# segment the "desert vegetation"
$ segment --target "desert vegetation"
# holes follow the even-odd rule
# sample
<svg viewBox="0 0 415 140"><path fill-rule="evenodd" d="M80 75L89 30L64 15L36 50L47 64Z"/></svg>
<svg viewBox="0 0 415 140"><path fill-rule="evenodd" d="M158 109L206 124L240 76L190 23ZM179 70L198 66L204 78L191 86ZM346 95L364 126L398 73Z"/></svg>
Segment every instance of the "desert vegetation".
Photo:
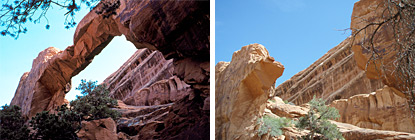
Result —
<svg viewBox="0 0 415 140"><path fill-rule="evenodd" d="M66 139L70 140L78 138L77 137L76 133L81 129L82 121L96 120L110 117L116 119L120 117L120 113L110 108L117 106L117 101L108 96L109 92L105 89L103 85L96 85L97 82L81 80L81 84L76 89L81 91L82 96L78 96L75 100L71 101L69 107L66 103L57 108L54 112L44 111L37 113L29 122L29 126L34 130L29 135L29 130L24 118L22 117L19 106L11 106L5 105L0 112L0 137L5 140L14 139Z"/></svg>

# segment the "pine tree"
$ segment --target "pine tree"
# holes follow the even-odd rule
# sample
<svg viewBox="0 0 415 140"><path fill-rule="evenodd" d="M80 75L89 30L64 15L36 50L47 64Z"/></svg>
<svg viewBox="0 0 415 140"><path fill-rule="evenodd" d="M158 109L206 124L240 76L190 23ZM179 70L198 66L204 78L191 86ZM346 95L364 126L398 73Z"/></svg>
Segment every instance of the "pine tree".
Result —
<svg viewBox="0 0 415 140"><path fill-rule="evenodd" d="M83 79L82 81L81 79L81 84L76 89L81 91L82 96L78 96L76 100L70 102L72 103L70 103L72 110L73 110L81 115L84 119L91 120L101 119L110 117L115 120L121 115L118 111L110 109L118 105L117 100L109 97L109 92L105 87L104 85L96 85L97 81L93 82L91 81L87 82Z"/></svg>

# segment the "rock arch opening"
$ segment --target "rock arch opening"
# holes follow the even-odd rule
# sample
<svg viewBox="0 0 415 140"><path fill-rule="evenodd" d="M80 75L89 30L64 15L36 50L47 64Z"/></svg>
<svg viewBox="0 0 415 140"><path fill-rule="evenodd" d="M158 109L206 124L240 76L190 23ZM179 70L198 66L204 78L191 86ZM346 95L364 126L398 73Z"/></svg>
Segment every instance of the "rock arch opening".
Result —
<svg viewBox="0 0 415 140"><path fill-rule="evenodd" d="M33 116L38 112L45 110L51 110L62 104L66 93L71 89L71 78L77 75L91 63L94 57L100 53L111 41L116 36L125 35L126 39L134 44L137 49L146 48L161 51L164 58L174 58L174 67L173 74L186 83L195 91L195 96L205 101L201 108L209 110L209 77L210 73L209 66L209 27L210 22L209 9L209 1L155 1L147 0L143 1L121 0L120 8L116 10L117 14L105 19L103 15L97 15L95 11L101 8L101 4L85 16L78 25L73 40L74 45L67 47L64 51L51 47L46 49L38 54L40 55L34 60L31 71L23 74L20 81L11 105L19 105L22 109L22 114L27 117ZM154 102L161 102L158 98Z"/></svg>
<svg viewBox="0 0 415 140"><path fill-rule="evenodd" d="M101 53L94 58L93 63L89 64L85 69L71 79L72 83L72 87L68 93L67 92L65 98L69 101L76 99L76 95L81 95L79 90L74 90L80 84L80 80L83 79L97 81L100 83L102 82L110 75L123 65L123 63L127 61L137 50L132 43L126 40L124 36L117 36L107 45L105 49L103 49Z"/></svg>

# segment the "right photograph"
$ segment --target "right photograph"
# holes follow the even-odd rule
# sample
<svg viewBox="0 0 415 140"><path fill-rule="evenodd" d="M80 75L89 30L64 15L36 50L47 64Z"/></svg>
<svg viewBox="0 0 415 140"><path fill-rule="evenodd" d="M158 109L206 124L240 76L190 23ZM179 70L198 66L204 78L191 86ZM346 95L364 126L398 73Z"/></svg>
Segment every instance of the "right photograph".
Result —
<svg viewBox="0 0 415 140"><path fill-rule="evenodd" d="M235 139L246 140L290 140L305 139L309 140L322 139L338 140L395 139L415 139L415 10L415 0L362 0L340 1L274 0L251 1L245 0L228 0L226 1L216 1L215 38L215 140L231 140Z"/></svg>

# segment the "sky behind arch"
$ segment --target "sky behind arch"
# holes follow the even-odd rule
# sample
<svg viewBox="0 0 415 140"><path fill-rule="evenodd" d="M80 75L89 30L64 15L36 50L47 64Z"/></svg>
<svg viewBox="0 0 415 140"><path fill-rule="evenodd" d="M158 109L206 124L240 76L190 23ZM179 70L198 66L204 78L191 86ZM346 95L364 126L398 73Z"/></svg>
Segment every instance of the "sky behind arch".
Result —
<svg viewBox="0 0 415 140"><path fill-rule="evenodd" d="M49 47L55 47L62 50L71 45L73 45L73 37L76 27L68 29L65 29L64 23L66 10L58 8L48 10L47 16L50 26L49 30L45 29L46 23L44 19L39 24L25 23L29 31L25 34L21 34L17 40L8 36L0 36L0 98L0 106L10 103L14 95L21 77L24 72L28 72L31 70L33 61L38 55L42 51ZM82 79L97 81L100 83L107 77L114 72L137 50L132 43L126 40L124 36L118 36L113 39L101 53L95 57L92 63L77 75L72 78L72 87L69 93L67 93L65 98L69 100L75 99L77 95L81 95L79 90L74 90L80 83ZM78 23L90 10L85 8L76 13L76 22Z"/></svg>

